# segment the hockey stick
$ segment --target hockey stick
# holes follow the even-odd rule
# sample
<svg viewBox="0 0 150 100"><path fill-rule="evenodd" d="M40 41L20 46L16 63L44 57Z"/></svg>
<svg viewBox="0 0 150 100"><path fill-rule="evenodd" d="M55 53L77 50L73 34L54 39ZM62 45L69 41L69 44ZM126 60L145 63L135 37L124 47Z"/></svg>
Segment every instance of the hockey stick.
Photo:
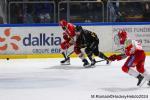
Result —
<svg viewBox="0 0 150 100"><path fill-rule="evenodd" d="M103 59L103 60L96 61L96 63L105 61L107 61Z"/></svg>
<svg viewBox="0 0 150 100"><path fill-rule="evenodd" d="M114 50L116 51L125 50L123 49L125 48L121 48L119 49Z"/></svg>
<svg viewBox="0 0 150 100"><path fill-rule="evenodd" d="M72 54L75 52L73 51L69 53L66 57L67 58Z"/></svg>
<svg viewBox="0 0 150 100"><path fill-rule="evenodd" d="M70 55L74 53L74 50L68 54L68 49L63 53L62 54L64 57L66 61L68 59Z"/></svg>

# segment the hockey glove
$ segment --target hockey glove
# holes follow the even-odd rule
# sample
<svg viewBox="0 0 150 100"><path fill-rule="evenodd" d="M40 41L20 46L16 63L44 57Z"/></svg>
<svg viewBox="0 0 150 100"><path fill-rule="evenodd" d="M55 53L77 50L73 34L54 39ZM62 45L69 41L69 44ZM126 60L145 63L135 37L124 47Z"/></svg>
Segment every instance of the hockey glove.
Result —
<svg viewBox="0 0 150 100"><path fill-rule="evenodd" d="M108 58L109 60L113 61L117 60L117 61L122 59L122 57L123 56L114 54L112 55Z"/></svg>
<svg viewBox="0 0 150 100"><path fill-rule="evenodd" d="M63 35L63 39L69 41L72 39L68 36L70 35L66 35L68 34L64 32Z"/></svg>

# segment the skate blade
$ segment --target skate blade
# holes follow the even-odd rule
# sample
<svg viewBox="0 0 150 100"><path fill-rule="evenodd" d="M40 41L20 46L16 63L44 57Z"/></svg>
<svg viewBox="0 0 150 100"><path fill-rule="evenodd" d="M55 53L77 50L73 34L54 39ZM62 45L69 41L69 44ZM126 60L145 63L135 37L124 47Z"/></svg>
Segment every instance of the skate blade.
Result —
<svg viewBox="0 0 150 100"><path fill-rule="evenodd" d="M61 63L61 65L70 65L70 63Z"/></svg>
<svg viewBox="0 0 150 100"><path fill-rule="evenodd" d="M85 65L84 68L90 68L90 65Z"/></svg>
<svg viewBox="0 0 150 100"><path fill-rule="evenodd" d="M83 67L86 68L94 68L96 66L94 65L90 66L92 65L87 65Z"/></svg>
<svg viewBox="0 0 150 100"><path fill-rule="evenodd" d="M97 66L93 65L89 67L94 68Z"/></svg>
<svg viewBox="0 0 150 100"><path fill-rule="evenodd" d="M142 87L146 81L146 79L142 79L144 80L139 84L139 87Z"/></svg>

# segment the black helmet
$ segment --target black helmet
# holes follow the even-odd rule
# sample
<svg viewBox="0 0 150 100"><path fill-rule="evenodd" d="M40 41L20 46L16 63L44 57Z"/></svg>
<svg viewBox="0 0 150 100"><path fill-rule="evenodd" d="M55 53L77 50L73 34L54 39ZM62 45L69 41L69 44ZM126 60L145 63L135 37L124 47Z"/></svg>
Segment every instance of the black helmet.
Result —
<svg viewBox="0 0 150 100"><path fill-rule="evenodd" d="M81 32L82 30L82 26L77 25L75 28L76 33L77 32Z"/></svg>

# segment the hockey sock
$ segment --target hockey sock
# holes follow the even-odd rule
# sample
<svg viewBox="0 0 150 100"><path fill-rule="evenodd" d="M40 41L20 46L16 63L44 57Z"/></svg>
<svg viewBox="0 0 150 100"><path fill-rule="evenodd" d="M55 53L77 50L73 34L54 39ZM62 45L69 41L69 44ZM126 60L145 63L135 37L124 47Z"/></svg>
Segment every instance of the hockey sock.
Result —
<svg viewBox="0 0 150 100"><path fill-rule="evenodd" d="M93 53L91 53L87 54L87 55L90 60L90 61L95 60L95 59L92 54Z"/></svg>
<svg viewBox="0 0 150 100"><path fill-rule="evenodd" d="M131 68L129 68L128 74L136 78L138 78L136 77L140 74L139 73Z"/></svg>

